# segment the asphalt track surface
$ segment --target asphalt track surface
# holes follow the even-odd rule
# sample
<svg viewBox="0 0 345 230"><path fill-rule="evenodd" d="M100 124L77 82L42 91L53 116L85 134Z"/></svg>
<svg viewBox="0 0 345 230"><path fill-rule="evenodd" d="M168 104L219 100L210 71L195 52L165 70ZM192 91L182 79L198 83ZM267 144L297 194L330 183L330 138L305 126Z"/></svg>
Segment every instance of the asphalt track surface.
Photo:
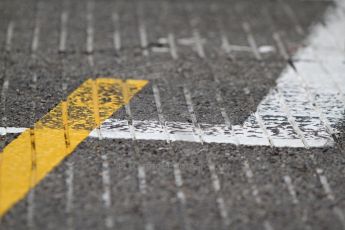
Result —
<svg viewBox="0 0 345 230"><path fill-rule="evenodd" d="M256 108L290 60L280 52L273 34L278 33L288 52L288 57L301 48L311 26L322 21L325 10L334 4L330 1L301 1L236 0L226 1L90 1L14 1L4 0L0 2L1 86L7 78L9 85L2 92L1 109L2 127L29 127L88 78L111 77L126 79L147 79L151 83L130 101L131 116L122 108L112 118L142 120L160 120L151 84L156 84L160 92L163 115L167 121L193 122L184 93L184 87L190 90L196 118L199 123L219 124L224 122L216 96L216 89L226 98L223 102L232 124L241 124ZM252 229L345 229L344 142L344 125L339 123L340 132L335 147L319 148L279 148L179 142L129 140L87 139L22 200L13 207L1 220L0 229ZM248 36L252 35L261 51L244 49L228 53L222 47L222 35L226 36L232 45L250 47ZM170 34L176 42L176 54L166 44ZM16 134L2 135L2 147L14 139ZM195 47L186 44L193 36L201 38ZM13 32L9 43L8 28L12 22ZM61 41L62 31L66 31L66 41ZM114 31L118 32L121 41L115 39ZM213 82L215 74L220 83Z"/></svg>

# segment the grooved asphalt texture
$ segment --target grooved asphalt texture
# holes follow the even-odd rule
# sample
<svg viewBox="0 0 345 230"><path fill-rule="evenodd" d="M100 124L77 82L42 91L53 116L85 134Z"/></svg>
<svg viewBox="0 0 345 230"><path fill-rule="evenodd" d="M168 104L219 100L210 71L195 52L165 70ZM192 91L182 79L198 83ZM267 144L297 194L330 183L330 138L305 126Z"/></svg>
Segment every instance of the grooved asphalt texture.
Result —
<svg viewBox="0 0 345 230"><path fill-rule="evenodd" d="M151 83L129 103L134 120L159 120L152 90L152 82L156 83L161 95L163 116L169 121L192 122L183 93L183 85L191 90L195 112L198 122L217 124L224 123L216 98L216 89L220 90L226 110L233 124L241 124L274 85L277 77L288 62L280 55L272 34L279 31L290 55L302 46L311 24L322 21L324 10L333 4L327 1L271 1L267 0L195 1L111 1L103 0L92 2L72 0L63 2L50 0L40 1L2 0L0 4L1 84L8 78L9 87L1 103L2 127L29 127L66 96L62 86L67 83L69 93L88 78L115 76L122 78L149 79ZM0 229L204 229L344 229L343 217L340 213L345 211L344 159L344 137L341 131L337 145L331 148L315 149L302 149L236 146L225 144L205 144L176 142L171 144L161 141L101 140L89 138L85 141L35 188L31 195L18 203L1 220ZM276 52L261 53L263 60L257 60L252 52L236 51L230 56L221 49L221 30L233 45L249 46L247 36L242 27L243 22L249 23L253 35L258 46L275 46ZM196 29L204 40L205 57L200 57L192 47L179 44L177 40L191 37ZM174 34L179 59L173 60L169 52L159 53L152 50L167 46L158 42L158 38L167 37L169 33ZM66 52L58 52L60 32L60 18L63 11L68 12ZM86 37L88 4L92 17L91 24L94 30L93 51L90 55L86 51ZM105 184L102 179L105 158L109 164L110 188L110 207L104 199ZM14 32L10 51L5 53L6 29L11 20L14 24ZM333 200L324 190L317 169L322 169L332 190ZM115 28L119 29L122 43L120 51L114 51L112 36ZM148 45L141 48L139 30L140 25L145 25ZM39 26L38 49L33 53L31 48L35 25ZM293 199L284 180L286 176L290 177L296 193L297 204ZM220 190L216 192L213 185L212 163L220 183ZM183 184L180 188L176 184L176 171L173 166L179 165ZM138 175L139 167L145 167L146 192ZM113 116L120 119L130 119L123 108ZM1 138L3 147L17 135L9 134ZM119 22L115 27L111 15L115 12L119 15ZM250 166L253 176L248 176L246 165ZM217 85L214 80L215 74L220 81ZM147 57L143 55L145 49L150 53ZM94 66L88 60L92 55ZM181 192L186 196L184 201L180 196ZM73 174L73 184L68 183ZM291 18L286 11L294 13Z"/></svg>

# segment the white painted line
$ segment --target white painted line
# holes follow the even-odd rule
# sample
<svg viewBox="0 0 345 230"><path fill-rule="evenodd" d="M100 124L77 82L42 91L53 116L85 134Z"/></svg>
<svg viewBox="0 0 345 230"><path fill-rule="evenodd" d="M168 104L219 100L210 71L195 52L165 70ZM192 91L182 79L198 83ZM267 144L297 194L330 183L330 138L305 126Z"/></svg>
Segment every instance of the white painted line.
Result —
<svg viewBox="0 0 345 230"><path fill-rule="evenodd" d="M142 23L140 23L139 29L140 45L141 43L142 52L143 56L148 56L149 54L148 47L148 43L146 29L144 24Z"/></svg>
<svg viewBox="0 0 345 230"><path fill-rule="evenodd" d="M65 11L63 11L61 15L61 17L60 24L61 22L60 28L60 32L59 47L59 51L62 52L66 51L67 32L67 29L68 13Z"/></svg>
<svg viewBox="0 0 345 230"><path fill-rule="evenodd" d="M178 59L177 47L176 47L174 35L171 33L169 33L168 36L168 41L170 49L170 51L171 55L174 60Z"/></svg>
<svg viewBox="0 0 345 230"><path fill-rule="evenodd" d="M316 168L316 172L319 177L319 180L327 197L328 200L333 203L337 200L336 199L330 185L326 176L323 169L319 168ZM339 207L335 206L332 209L332 210L343 226L344 230L345 228L345 217L343 212Z"/></svg>
<svg viewBox="0 0 345 230"><path fill-rule="evenodd" d="M182 204L184 204L186 203L186 199L184 194L182 190L180 189L183 185L183 183L180 168L179 170L179 166L176 162L173 166L174 168L174 172L175 184L178 189L179 187L178 194L179 195L177 195L179 199L180 199Z"/></svg>
<svg viewBox="0 0 345 230"><path fill-rule="evenodd" d="M290 59L289 58L289 55L284 45L279 32L275 32L273 35L273 38L277 44L280 55L286 60Z"/></svg>
<svg viewBox="0 0 345 230"><path fill-rule="evenodd" d="M243 29L247 35L247 39L250 46L251 47L254 54L257 60L261 60L262 58L259 51L257 44L252 33L250 24L248 22L244 22L242 25Z"/></svg>
<svg viewBox="0 0 345 230"><path fill-rule="evenodd" d="M223 196L221 194L221 184L218 176L216 171L216 167L214 163L213 163L211 159L208 159L208 166L211 176L211 180L213 189L217 196L216 201L219 211L221 217L223 221L225 226L229 226L230 224L230 219L229 219L227 210Z"/></svg>
<svg viewBox="0 0 345 230"><path fill-rule="evenodd" d="M205 42L206 42L204 38L201 38L200 34L197 29L193 31L193 36L188 38L182 38L178 39L178 44L185 46L191 46L201 59L206 57L205 55L204 46Z"/></svg>
<svg viewBox="0 0 345 230"><path fill-rule="evenodd" d="M66 201L65 206L65 210L67 214L67 219L66 221L67 225L67 229L73 229L73 215L72 215L74 207L73 203L74 197L74 165L71 159L72 158L70 158L66 160L67 164L67 168L65 172L65 184L66 188L65 197Z"/></svg>
<svg viewBox="0 0 345 230"><path fill-rule="evenodd" d="M113 46L117 52L118 51L121 49L121 43L120 26L120 19L118 14L117 13L113 13L112 18L114 26L113 39Z"/></svg>
<svg viewBox="0 0 345 230"><path fill-rule="evenodd" d="M111 213L112 204L111 193L111 179L110 175L109 162L107 153L102 153L101 157L102 159L102 170L101 175L102 173L102 179L103 191L101 196L103 203L104 206L107 212L105 219L105 224L108 229L112 229L114 225L114 223L113 216L109 213Z"/></svg>
<svg viewBox="0 0 345 230"><path fill-rule="evenodd" d="M145 170L144 166L140 166L142 165L138 166L138 173L139 185L139 189L141 193L145 195L147 191L146 186L146 179Z"/></svg>
<svg viewBox="0 0 345 230"><path fill-rule="evenodd" d="M73 212L73 196L74 191L73 187L74 175L74 166L72 161L68 159L67 160L67 166L65 179L66 187L67 187L66 192L66 211L69 215L70 214Z"/></svg>
<svg viewBox="0 0 345 230"><path fill-rule="evenodd" d="M291 177L288 175L287 175L283 177L284 181L287 186L289 193L290 194L292 198L292 202L295 204L298 204L299 202L297 198L297 194L293 184L292 181Z"/></svg>
<svg viewBox="0 0 345 230"><path fill-rule="evenodd" d="M229 115L228 114L225 107L224 106L224 101L219 88L220 82L216 74L212 74L213 76L216 88L216 100L219 106L221 114L224 120L224 124L225 124L229 132L231 132L233 135L234 133L233 126L232 126ZM234 135L235 137L235 144L238 145L239 143L239 142L236 135Z"/></svg>
<svg viewBox="0 0 345 230"><path fill-rule="evenodd" d="M26 128L22 128L8 127L6 127L8 128L1 127L0 130L0 135L13 134L18 134L23 132L27 129Z"/></svg>
<svg viewBox="0 0 345 230"><path fill-rule="evenodd" d="M27 224L29 229L35 229L35 223L34 219L35 213L35 190L33 187L28 194L27 209Z"/></svg>
<svg viewBox="0 0 345 230"><path fill-rule="evenodd" d="M319 176L320 183L321 183L325 193L327 196L327 197L330 201L334 201L335 199L334 195L332 191L328 181L325 175L324 176L324 171L322 169L318 168L316 168L316 171Z"/></svg>
<svg viewBox="0 0 345 230"><path fill-rule="evenodd" d="M193 36L195 41L195 47L199 57L201 58L205 58L204 46L203 48L203 46L205 41L202 39L198 30L194 30L193 32Z"/></svg>
<svg viewBox="0 0 345 230"><path fill-rule="evenodd" d="M7 30L6 37L5 50L8 52L12 51L11 50L12 44L12 40L14 32L14 22L11 21L8 25Z"/></svg>
<svg viewBox="0 0 345 230"><path fill-rule="evenodd" d="M246 160L245 160L243 168L244 170L244 172L249 184L251 185L252 195L255 200L257 204L261 204L262 202L261 197L259 195L259 191L256 186L256 185L253 180L254 175L252 170L251 169L248 161Z"/></svg>
<svg viewBox="0 0 345 230"><path fill-rule="evenodd" d="M200 142L200 138L196 133L193 124L189 123L175 122L166 122L162 127L158 121L139 121L133 120L133 130L138 140L156 140L175 141ZM212 125L199 123L203 133L203 141L209 143L228 143L235 144L236 140L235 136L236 134L240 139L241 144L258 145L268 145L268 141L264 138L262 133L257 133L257 127L254 127L247 123L244 129L239 126L234 126L235 135L231 133L226 125ZM129 122L125 120L110 119L104 122L101 127L102 136L105 138L126 139L130 139L131 135ZM94 130L89 136L94 137L97 135ZM167 131L169 135L165 135Z"/></svg>
<svg viewBox="0 0 345 230"><path fill-rule="evenodd" d="M32 55L35 55L38 48L39 43L40 27L38 19L36 18L34 30L33 35L31 46L31 49Z"/></svg>
<svg viewBox="0 0 345 230"><path fill-rule="evenodd" d="M135 134L135 140L153 140L172 141L201 142L194 129L193 124L180 122L167 122L163 125L160 125L159 121L151 120L140 121L134 120L133 125L132 126L128 120L109 119L104 122L99 130L103 139L133 139L133 134ZM243 126L237 125L233 125L233 133L229 130L228 126L224 124L214 125L202 123L198 123L202 131L202 140L206 143L220 143L237 144L237 140L240 145L261 146L271 146L267 138L258 124L255 117L250 116ZM290 137L286 132L273 138L273 145L277 147L304 147L303 143L299 140L297 135ZM329 146L333 144L331 137L326 132L324 137L309 137L316 139L309 143L309 147L320 147ZM27 128L6 127L8 128L0 127L0 135L13 134L17 134L22 132ZM94 129L90 134L90 137L97 138L99 137L98 129ZM311 122L311 126L316 125ZM291 132L294 130L288 130Z"/></svg>
<svg viewBox="0 0 345 230"><path fill-rule="evenodd" d="M300 24L297 16L289 5L283 0L279 0L279 4L280 3L282 8L284 12L292 23L295 24L295 28L297 33L301 35L305 34L304 33L304 31L301 25Z"/></svg>
<svg viewBox="0 0 345 230"><path fill-rule="evenodd" d="M196 141L201 141L199 142L203 143L203 133L201 128L197 120L194 110L191 93L187 86L184 86L183 89L184 94L186 103L187 105L188 111L190 115L192 121L193 129L193 133L198 136L198 140Z"/></svg>
<svg viewBox="0 0 345 230"><path fill-rule="evenodd" d="M94 65L93 52L94 48L93 46L94 38L93 17L94 3L93 1L89 1L87 5L86 20L87 25L86 26L86 50L88 62L91 67L95 66Z"/></svg>

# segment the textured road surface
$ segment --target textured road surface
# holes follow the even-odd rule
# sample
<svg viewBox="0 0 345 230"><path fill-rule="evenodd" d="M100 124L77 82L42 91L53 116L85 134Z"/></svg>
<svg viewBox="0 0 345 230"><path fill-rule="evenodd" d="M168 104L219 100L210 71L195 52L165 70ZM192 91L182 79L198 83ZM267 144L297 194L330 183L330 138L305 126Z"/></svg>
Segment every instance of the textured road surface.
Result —
<svg viewBox="0 0 345 230"><path fill-rule="evenodd" d="M162 114L167 121L193 122L183 89L190 91L197 121L212 124L225 123L215 94L219 91L223 98L223 105L233 124L241 124L256 109L294 53L301 48L311 25L322 21L325 10L333 5L331 1L273 0L157 1L153 0L107 1L2 0L0 4L0 58L2 127L29 127L89 77L95 78L100 76L150 80L150 84L130 102L131 116L123 109L112 116L119 119L158 120L159 116L152 89L153 84L157 85L161 98ZM344 132L341 132L334 147L317 149L250 147L225 144L207 144L178 142L87 139L20 202L1 219L0 229L216 229L345 229L345 177ZM15 138L12 133L2 137L2 147ZM280 52L279 43L286 47L287 53Z"/></svg>

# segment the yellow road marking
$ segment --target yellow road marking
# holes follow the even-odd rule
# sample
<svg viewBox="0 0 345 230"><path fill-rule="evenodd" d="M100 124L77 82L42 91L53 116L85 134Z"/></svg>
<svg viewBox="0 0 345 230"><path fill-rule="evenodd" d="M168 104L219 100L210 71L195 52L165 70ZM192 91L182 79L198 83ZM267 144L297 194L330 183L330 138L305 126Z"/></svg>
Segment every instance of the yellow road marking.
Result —
<svg viewBox="0 0 345 230"><path fill-rule="evenodd" d="M125 81L105 78L101 78L94 80L88 80L68 96L67 100L60 103L41 119L34 124L33 128L27 130L5 147L0 155L0 216L3 216L12 206L26 195L30 189L39 183L43 178L81 143L89 134L92 130L96 128L116 111L124 105L128 103L130 99L146 85L148 81L142 80L129 80Z"/></svg>

